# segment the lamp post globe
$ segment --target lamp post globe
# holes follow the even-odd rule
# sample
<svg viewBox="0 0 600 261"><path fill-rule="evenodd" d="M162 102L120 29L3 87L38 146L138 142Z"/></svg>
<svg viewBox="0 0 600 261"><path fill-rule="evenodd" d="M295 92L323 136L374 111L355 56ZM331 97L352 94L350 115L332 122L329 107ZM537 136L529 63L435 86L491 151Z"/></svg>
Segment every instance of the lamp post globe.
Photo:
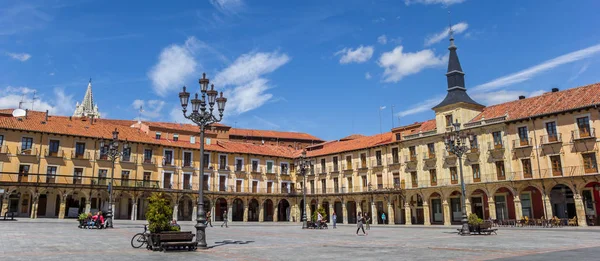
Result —
<svg viewBox="0 0 600 261"><path fill-rule="evenodd" d="M203 158L204 152L204 142L205 129L212 124L219 122L223 119L223 114L227 100L221 92L218 98L219 93L214 88L213 84L208 91L209 80L204 72L199 82L200 88L200 96L195 92L194 97L190 102L190 94L184 85L182 92L179 93L179 97L182 108L183 116L197 125L200 130L200 155L198 201L196 222L195 226L196 230L197 249L208 249L206 241L206 212L204 208L204 195L203 191L204 187L204 162ZM213 114L215 102L217 105L218 117ZM191 102L191 112L188 114L187 106Z"/></svg>

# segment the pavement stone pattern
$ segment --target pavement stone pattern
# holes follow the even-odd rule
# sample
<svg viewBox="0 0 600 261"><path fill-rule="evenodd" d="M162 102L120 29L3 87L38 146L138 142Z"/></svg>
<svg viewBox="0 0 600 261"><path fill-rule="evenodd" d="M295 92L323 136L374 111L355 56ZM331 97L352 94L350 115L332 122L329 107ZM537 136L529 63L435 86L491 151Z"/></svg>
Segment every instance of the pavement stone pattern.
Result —
<svg viewBox="0 0 600 261"><path fill-rule="evenodd" d="M131 248L130 241L135 233L142 232L145 221L132 221L116 220L114 229L95 230L79 229L75 220L39 219L20 219L14 222L0 221L0 260L187 260L391 260L594 260L600 260L600 228L499 228L498 235L461 237L456 234L456 226L450 227L394 226L372 225L368 236L356 236L356 225L340 225L337 229L317 230L302 230L300 223L230 223L229 228L221 228L219 223L207 230L207 243L213 248L191 252L171 252L165 253ZM194 231L194 222L180 222L183 231Z"/></svg>

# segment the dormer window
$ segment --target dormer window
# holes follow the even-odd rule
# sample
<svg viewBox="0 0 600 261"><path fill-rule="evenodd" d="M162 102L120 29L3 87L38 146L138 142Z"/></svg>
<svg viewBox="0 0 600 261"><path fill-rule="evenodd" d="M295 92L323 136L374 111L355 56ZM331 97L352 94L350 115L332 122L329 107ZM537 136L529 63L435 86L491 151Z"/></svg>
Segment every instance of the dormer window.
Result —
<svg viewBox="0 0 600 261"><path fill-rule="evenodd" d="M161 133L160 132L156 132L155 138L158 140L162 139L161 138Z"/></svg>
<svg viewBox="0 0 600 261"><path fill-rule="evenodd" d="M447 114L449 115L445 115L446 125L446 127L448 127L452 126L453 120L452 114Z"/></svg>
<svg viewBox="0 0 600 261"><path fill-rule="evenodd" d="M178 141L179 135L177 134L173 134L173 141Z"/></svg>
<svg viewBox="0 0 600 261"><path fill-rule="evenodd" d="M191 136L190 138L190 142L191 144L195 144L195 136Z"/></svg>

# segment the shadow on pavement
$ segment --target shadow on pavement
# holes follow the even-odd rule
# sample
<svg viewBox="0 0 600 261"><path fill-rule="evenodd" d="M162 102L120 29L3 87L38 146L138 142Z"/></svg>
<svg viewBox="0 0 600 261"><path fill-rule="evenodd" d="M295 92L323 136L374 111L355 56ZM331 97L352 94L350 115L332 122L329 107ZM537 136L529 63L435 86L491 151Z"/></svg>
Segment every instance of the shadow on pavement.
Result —
<svg viewBox="0 0 600 261"><path fill-rule="evenodd" d="M240 245L252 243L255 241L244 241L226 240L222 240L224 241L216 242L215 241L215 245L209 247L209 248L213 248L225 245L234 244L238 244Z"/></svg>

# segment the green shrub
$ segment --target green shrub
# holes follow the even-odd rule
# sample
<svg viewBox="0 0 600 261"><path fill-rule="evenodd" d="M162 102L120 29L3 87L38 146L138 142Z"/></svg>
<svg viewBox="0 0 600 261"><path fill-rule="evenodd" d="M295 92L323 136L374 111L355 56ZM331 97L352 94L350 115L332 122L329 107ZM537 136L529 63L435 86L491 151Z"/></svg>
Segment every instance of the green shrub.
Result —
<svg viewBox="0 0 600 261"><path fill-rule="evenodd" d="M163 194L159 192L157 193L153 193L149 198L149 202L148 209L145 215L147 220L149 224L149 230L153 233L158 233L162 231L171 231L172 227L170 226L170 222L172 219L173 212L167 199L163 195Z"/></svg>
<svg viewBox="0 0 600 261"><path fill-rule="evenodd" d="M327 220L327 216L326 211L321 205L316 211L312 213L312 221L315 222L317 221L318 215L317 213L321 213L322 217L322 220L325 221Z"/></svg>
<svg viewBox="0 0 600 261"><path fill-rule="evenodd" d="M469 215L468 220L468 224L471 225L475 226L480 225L483 223L483 219L479 218L476 214L473 213Z"/></svg>
<svg viewBox="0 0 600 261"><path fill-rule="evenodd" d="M78 219L79 221L84 220L86 220L88 216L88 214L86 213L80 213L78 217Z"/></svg>

